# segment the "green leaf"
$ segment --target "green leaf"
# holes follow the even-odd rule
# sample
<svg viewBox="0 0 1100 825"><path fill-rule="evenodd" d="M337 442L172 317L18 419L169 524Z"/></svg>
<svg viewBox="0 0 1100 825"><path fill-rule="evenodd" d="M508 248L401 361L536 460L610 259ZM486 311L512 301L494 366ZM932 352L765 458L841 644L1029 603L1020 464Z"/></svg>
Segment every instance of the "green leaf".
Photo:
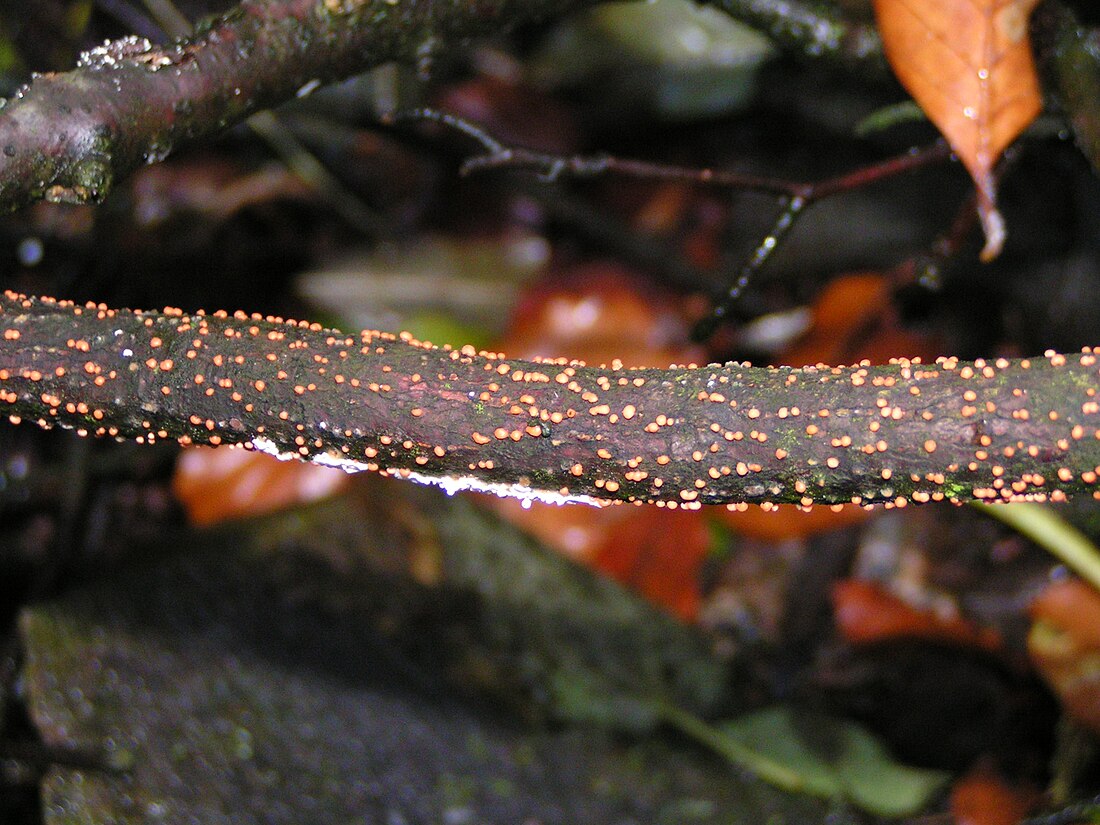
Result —
<svg viewBox="0 0 1100 825"><path fill-rule="evenodd" d="M669 721L737 764L752 770L763 764L769 768L759 775L790 790L829 798L845 800L873 814L894 817L910 815L922 809L948 778L944 773L905 766L894 761L885 748L873 735L855 723L812 713L799 712L787 707L773 707L702 731L692 725L681 725L677 714L670 715Z"/></svg>
<svg viewBox="0 0 1100 825"><path fill-rule="evenodd" d="M840 757L835 764L848 799L865 810L885 816L902 816L912 814L924 807L928 800L948 779L948 775L942 772L915 768L897 763L877 738L860 726L851 722L836 722L841 731L843 745Z"/></svg>

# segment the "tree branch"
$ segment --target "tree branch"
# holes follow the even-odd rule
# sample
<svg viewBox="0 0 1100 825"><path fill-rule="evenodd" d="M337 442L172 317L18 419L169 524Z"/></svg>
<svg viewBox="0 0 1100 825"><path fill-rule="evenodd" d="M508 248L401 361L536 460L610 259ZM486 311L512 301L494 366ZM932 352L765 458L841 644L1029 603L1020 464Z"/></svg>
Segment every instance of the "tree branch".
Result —
<svg viewBox="0 0 1100 825"><path fill-rule="evenodd" d="M778 502L888 504L937 500L1039 500L1086 492L1100 498L1100 370L1096 352L991 363L939 359L933 366L904 361L876 367L758 368L737 364L634 370L561 361L529 362L465 348L437 348L409 337L369 331L353 336L309 324L243 315L135 312L6 294L0 301L0 402L14 419L145 442L174 438L185 444L233 444L355 471L371 470L439 485L448 490L479 489L528 500L653 502L671 507Z"/></svg>
<svg viewBox="0 0 1100 825"><path fill-rule="evenodd" d="M159 161L182 144L213 136L257 111L282 102L300 92L395 60L427 66L437 51L471 37L495 35L515 25L556 17L598 4L600 0L472 0L468 2L418 0L243 0L238 7L167 46L156 46L144 38L132 37L110 42L83 55L75 71L39 75L7 104L0 98L0 214L39 200L70 203L101 202L116 182L144 164ZM786 48L867 68L885 66L873 26L846 22L840 15L799 0L778 5L764 0L705 0L726 13L766 32Z"/></svg>
<svg viewBox="0 0 1100 825"><path fill-rule="evenodd" d="M442 45L478 35L496 34L514 24L558 16L594 4L594 0L482 0L456 3L433 0L247 0L193 35L161 48L142 38L122 38L85 54L73 72L39 75L0 110L0 212L10 211L40 199L71 203L102 201L115 182L144 164L159 161L181 144L215 135L256 111L280 103L301 90L350 75L391 60L426 63Z"/></svg>
<svg viewBox="0 0 1100 825"><path fill-rule="evenodd" d="M838 7L809 0L788 0L778 3L773 0L705 0L709 4L751 27L765 33L778 45L788 51L814 60L825 59L875 79L888 77L889 73L876 27L872 23L847 20Z"/></svg>

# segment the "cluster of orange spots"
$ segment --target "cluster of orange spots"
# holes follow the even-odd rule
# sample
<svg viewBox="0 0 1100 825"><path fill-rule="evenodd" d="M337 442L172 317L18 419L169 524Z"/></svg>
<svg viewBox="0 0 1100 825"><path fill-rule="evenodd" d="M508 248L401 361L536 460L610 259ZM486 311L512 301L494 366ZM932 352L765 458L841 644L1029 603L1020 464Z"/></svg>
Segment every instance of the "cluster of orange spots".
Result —
<svg viewBox="0 0 1100 825"><path fill-rule="evenodd" d="M829 455L781 440L783 447L752 453L779 433L776 422L803 415L799 406L769 407L741 396L741 407L733 392L713 386L743 380L745 373L732 370L665 379L674 390L687 378L698 383L689 396L703 406L655 414L653 399L627 403L618 388L643 388L654 375L627 372L613 362L611 372L604 369L584 370L577 361L547 360L556 367L547 374L525 362L509 360L495 353L478 353L471 347L438 350L449 363L466 359L472 371L485 371L531 388L513 401L496 380L480 384L477 397L484 405L485 425L480 431L470 428L468 438L477 448L499 441L549 437L556 447L565 437L582 451L571 453L567 464L573 477L585 476L584 466L595 469L595 475L584 482L607 496L636 501L661 497L669 500L665 506L698 506L701 500L714 500L725 476L763 472L761 461L768 455L793 467L814 467L818 461L833 471L855 460L855 449L868 456L890 453L889 428L910 413L897 400L919 396L921 388L915 384L867 400L877 415L864 425L874 434L866 443L851 434L850 413L838 414L827 406L816 409L816 422L797 429L810 439L820 435L836 450L853 450ZM258 316L232 315L234 323L214 325L202 313L188 318L177 312L174 327L151 315L137 315L138 322L147 328L146 348L129 366L131 371L143 365L155 374L174 373L180 366L163 352L175 335L195 329L186 358L193 362L204 349L204 340L214 333L219 339L263 338L282 347L282 356L271 350L255 357L264 368L261 376L241 383L243 390L275 397L274 384L283 384L285 393L303 396L327 385L358 389L361 379L347 377L353 370L332 374L328 371L336 361L346 361L358 339L335 334L295 339L283 330L263 327ZM1054 497L1060 493L1048 489L1052 482L1095 486L1097 473L1045 463L1043 473L1020 473L999 463L989 465L990 451L1003 452L1006 463L1019 452L1038 459L1041 446L1022 442L1005 445L978 431L972 461L943 462L945 471L954 474L963 468L974 473L973 495L980 498ZM896 360L897 373L885 374L864 364L846 372L838 367L774 372L787 386L809 376L822 383L847 377L856 386L870 385L884 392L901 380L932 381L952 370L963 381L988 381L1012 364L1002 359L965 365L947 358L938 360L935 368L915 369L916 361ZM1100 439L1100 429L1077 422L1074 411L1002 404L1002 410L969 386L961 392L963 418L974 418L982 410L1000 420L1066 422L1068 438L1059 438L1053 445L1062 452L1091 433ZM259 401L247 399L222 370L246 366L246 356L229 352L209 355L206 369L193 372L187 383L209 398L221 392L245 413L260 413L282 422L292 422L288 409L255 409ZM372 393L395 395L395 412L407 416L407 423L396 419L386 424L394 432L418 432L412 421L422 419L430 432L430 407L401 403L402 391L429 383L419 371L402 377L396 360L391 364L375 362L369 365L374 377L390 373L392 383L364 378L363 386ZM433 458L445 458L453 444L422 443L410 437L370 436L344 428L344 439L359 441L354 452L362 454L370 437L387 449L378 462L423 467ZM607 426L637 421L638 432L657 436L647 457L614 460L612 451L597 442L612 436ZM81 417L73 426L83 426L89 415L102 422L104 412L74 403L47 383L33 396L44 405L42 416L65 421L64 415ZM780 485L770 482L740 487L741 493L754 499L797 496L804 507L814 503L814 487L795 478ZM91 357L65 362L101 387L119 375L95 356L87 339L69 339L68 348ZM380 359L388 353L384 341L428 350L431 346L408 335L397 336L368 331L358 337L367 356ZM223 439L228 425L207 415L191 414L189 424L207 434L183 431L180 441ZM284 432L280 440L294 439L294 451L309 459L329 448L351 455L348 446ZM558 425L579 413L560 398L568 392L584 401L592 422L573 421L573 428L551 433L548 424ZM958 455L958 445L949 438L927 439L919 443L924 456ZM906 503L890 486L851 498L862 504L886 498L893 507ZM1100 415L1094 387L1084 389L1090 398L1079 405L1083 416ZM147 440L169 437L164 429L146 421L138 437ZM17 377L38 384L50 378L50 370L22 370ZM164 395L191 389L178 384L152 383L151 391ZM945 498L940 491L925 488L910 493L914 501ZM296 369L304 361L330 384L315 383ZM914 485L943 486L944 474L911 480ZM471 469L484 470L490 460L473 454L466 463ZM8 387L0 390L0 400L16 404L21 394ZM451 372L439 372L439 382L477 380ZM105 308L93 305L73 312L93 312L106 319L116 315ZM292 321L283 323L312 332L322 331L319 325ZM1081 366L1090 368L1097 362L1094 351L1080 355ZM891 466L875 470L885 482L896 476ZM734 427L747 418L758 425L746 433ZM1067 364L1065 357L1047 353L1053 367ZM710 430L716 440L708 443L693 427ZM1013 405L1027 402L1027 394L1016 388ZM119 434L112 424L94 430L99 434ZM506 413L524 419L511 424L500 419ZM58 379L66 376L65 366L51 370ZM667 468L665 477L655 474L653 464ZM12 373L0 370L0 380L11 380ZM899 485L912 492L903 472ZM433 374L432 361L424 360L429 377ZM589 463L593 453L606 464ZM228 314L218 312L212 317L228 320ZM285 357L284 370L273 366ZM712 404L720 406L707 413L702 409ZM616 442L631 438L629 429ZM264 424L251 423L259 434ZM933 415L925 410L921 414L927 421ZM245 368L229 374L249 374ZM229 439L242 441L247 433ZM402 353L395 349L391 354L398 359ZM312 424L325 429L324 421ZM849 433L837 432L844 425Z"/></svg>

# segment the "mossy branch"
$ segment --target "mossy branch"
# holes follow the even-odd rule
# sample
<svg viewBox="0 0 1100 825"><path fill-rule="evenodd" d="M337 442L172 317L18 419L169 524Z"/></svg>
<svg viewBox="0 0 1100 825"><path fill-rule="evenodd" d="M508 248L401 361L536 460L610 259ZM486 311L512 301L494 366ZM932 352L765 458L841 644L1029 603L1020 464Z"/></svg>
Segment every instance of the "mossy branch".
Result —
<svg viewBox="0 0 1100 825"><path fill-rule="evenodd" d="M291 458L433 482L447 489L481 489L525 499L596 502L648 502L690 508L719 503L890 504L931 501L1057 499L1079 492L1100 497L1100 372L1094 352L1027 360L963 363L953 359L838 368L757 368L736 364L633 370L560 361L522 361L466 348L435 347L408 337L370 331L351 335L308 324L244 315L135 312L6 294L0 301L0 403L13 419L144 442L175 439L185 444L239 444Z"/></svg>

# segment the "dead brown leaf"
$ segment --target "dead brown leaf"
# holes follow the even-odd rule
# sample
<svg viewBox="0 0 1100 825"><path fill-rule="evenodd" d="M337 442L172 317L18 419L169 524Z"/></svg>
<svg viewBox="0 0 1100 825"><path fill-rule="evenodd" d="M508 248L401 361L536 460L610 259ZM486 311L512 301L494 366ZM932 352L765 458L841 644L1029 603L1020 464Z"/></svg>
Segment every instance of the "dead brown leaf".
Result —
<svg viewBox="0 0 1100 825"><path fill-rule="evenodd" d="M999 254L1005 235L1004 222L996 207L996 185L992 170L1003 151L1038 115L1042 102L1028 35L1028 17L1039 0L874 0L875 12L886 55L897 77L943 134L976 183L978 207L986 239L982 260L990 260Z"/></svg>

